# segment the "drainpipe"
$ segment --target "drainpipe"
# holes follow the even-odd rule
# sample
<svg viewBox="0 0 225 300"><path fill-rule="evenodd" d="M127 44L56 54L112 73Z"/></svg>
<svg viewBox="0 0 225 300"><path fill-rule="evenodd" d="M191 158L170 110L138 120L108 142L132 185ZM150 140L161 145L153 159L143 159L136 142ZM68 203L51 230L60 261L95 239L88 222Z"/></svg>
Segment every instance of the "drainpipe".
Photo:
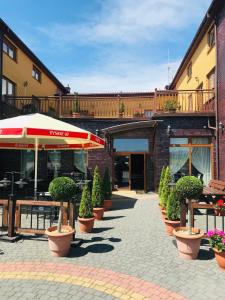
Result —
<svg viewBox="0 0 225 300"><path fill-rule="evenodd" d="M214 29L215 31L215 38L216 56L216 66L215 73L216 71L215 77L216 75L215 86L215 115L216 133L216 179L219 179L219 142L219 138L218 121L218 54L217 56L218 49L217 32L217 27L216 22L217 20L215 19Z"/></svg>
<svg viewBox="0 0 225 300"><path fill-rule="evenodd" d="M2 102L1 104L2 98L2 84L3 68L3 37L4 35L2 30L0 28L0 119L2 115Z"/></svg>

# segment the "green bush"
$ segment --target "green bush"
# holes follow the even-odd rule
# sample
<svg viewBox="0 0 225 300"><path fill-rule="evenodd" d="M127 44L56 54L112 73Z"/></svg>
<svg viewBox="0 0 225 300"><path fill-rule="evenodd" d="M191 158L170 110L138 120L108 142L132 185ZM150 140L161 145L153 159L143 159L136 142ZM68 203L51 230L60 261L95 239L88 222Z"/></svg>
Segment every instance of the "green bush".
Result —
<svg viewBox="0 0 225 300"><path fill-rule="evenodd" d="M203 190L203 185L200 179L197 178L193 176L184 176L177 181L176 186L177 193L178 193L181 200L189 199L199 199L200 196Z"/></svg>
<svg viewBox="0 0 225 300"><path fill-rule="evenodd" d="M175 221L180 219L180 201L178 193L176 191L172 191L169 196L168 199L166 208L167 218L168 220Z"/></svg>
<svg viewBox="0 0 225 300"><path fill-rule="evenodd" d="M163 208L166 208L169 195L170 195L170 189L169 184L171 181L171 174L170 169L167 165L165 172L163 183L161 195L161 204Z"/></svg>
<svg viewBox="0 0 225 300"><path fill-rule="evenodd" d="M164 110L167 111L178 109L181 107L179 106L176 99L170 99L172 100L167 100L164 105Z"/></svg>
<svg viewBox="0 0 225 300"><path fill-rule="evenodd" d="M50 194L55 201L60 201L60 207L58 223L57 230L59 232L61 232L62 215L63 209L63 202L67 202L70 201L75 194L76 192L76 185L74 181L71 178L67 177L57 177L50 182L49 189Z"/></svg>
<svg viewBox="0 0 225 300"><path fill-rule="evenodd" d="M50 182L49 188L49 192L54 200L57 201L62 201L66 202L70 200L75 195L76 191L76 187L75 183L71 178L67 177L57 177Z"/></svg>
<svg viewBox="0 0 225 300"><path fill-rule="evenodd" d="M124 102L121 102L119 108L119 113L124 113L125 111L125 106Z"/></svg>
<svg viewBox="0 0 225 300"><path fill-rule="evenodd" d="M160 180L158 192L160 198L161 196L162 190L164 178L165 176L165 171L166 169L164 165L161 171Z"/></svg>
<svg viewBox="0 0 225 300"><path fill-rule="evenodd" d="M103 180L103 192L104 200L107 200L111 199L112 194L111 185L110 178L109 169L107 166L105 169Z"/></svg>
<svg viewBox="0 0 225 300"><path fill-rule="evenodd" d="M101 177L99 171L98 166L96 166L94 172L93 182L92 191L92 201L93 207L102 207L104 206L104 202L103 195L102 186Z"/></svg>
<svg viewBox="0 0 225 300"><path fill-rule="evenodd" d="M84 218L89 218L93 217L93 208L92 204L91 195L89 189L88 184L85 184L83 188L81 200L79 210L79 217Z"/></svg>

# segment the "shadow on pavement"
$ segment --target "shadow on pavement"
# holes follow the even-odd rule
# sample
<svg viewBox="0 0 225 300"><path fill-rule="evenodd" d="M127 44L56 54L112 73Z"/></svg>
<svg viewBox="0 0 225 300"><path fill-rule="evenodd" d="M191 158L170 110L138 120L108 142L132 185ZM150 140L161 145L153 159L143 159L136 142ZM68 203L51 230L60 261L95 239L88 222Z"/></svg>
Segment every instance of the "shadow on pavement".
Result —
<svg viewBox="0 0 225 300"><path fill-rule="evenodd" d="M130 209L134 208L135 204L137 200L137 199L129 197L127 197L119 195L113 195L113 199L112 197L113 203L112 208L110 210L112 211L117 210Z"/></svg>
<svg viewBox="0 0 225 300"><path fill-rule="evenodd" d="M124 216L109 216L105 217L105 215L103 219L104 221L118 219L126 217Z"/></svg>
<svg viewBox="0 0 225 300"><path fill-rule="evenodd" d="M101 227L99 228L93 228L92 233L99 233L109 230L114 229L114 227Z"/></svg>
<svg viewBox="0 0 225 300"><path fill-rule="evenodd" d="M213 251L210 247L210 249L200 249L198 257L199 260L210 260L214 259L215 256Z"/></svg>

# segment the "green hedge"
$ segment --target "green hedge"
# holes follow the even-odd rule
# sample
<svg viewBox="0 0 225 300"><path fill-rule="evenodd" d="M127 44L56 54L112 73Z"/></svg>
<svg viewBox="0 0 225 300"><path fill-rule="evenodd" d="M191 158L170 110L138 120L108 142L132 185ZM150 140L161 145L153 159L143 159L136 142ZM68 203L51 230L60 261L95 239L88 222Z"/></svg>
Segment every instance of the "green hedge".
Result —
<svg viewBox="0 0 225 300"><path fill-rule="evenodd" d="M171 175L170 168L167 166L166 168L164 177L163 182L161 196L161 200L160 202L163 208L166 208L169 195L170 195L170 189L169 184L171 181Z"/></svg>
<svg viewBox="0 0 225 300"><path fill-rule="evenodd" d="M199 199L199 198L202 193L203 189L203 185L200 179L197 178L193 176L184 176L177 181L176 185L176 189L179 195L180 199L180 200L191 199Z"/></svg>
<svg viewBox="0 0 225 300"><path fill-rule="evenodd" d="M171 192L168 198L166 209L167 217L168 220L175 221L180 219L180 201L178 193L177 194L176 190Z"/></svg>
<svg viewBox="0 0 225 300"><path fill-rule="evenodd" d="M52 198L56 201L62 201L66 202L71 200L71 198L75 195L76 191L76 185L74 181L71 178L67 177L57 177L50 182L49 187L49 193L50 193Z"/></svg>
<svg viewBox="0 0 225 300"><path fill-rule="evenodd" d="M107 166L105 169L103 180L103 194L104 200L108 200L111 199L112 193L110 178L109 169Z"/></svg>

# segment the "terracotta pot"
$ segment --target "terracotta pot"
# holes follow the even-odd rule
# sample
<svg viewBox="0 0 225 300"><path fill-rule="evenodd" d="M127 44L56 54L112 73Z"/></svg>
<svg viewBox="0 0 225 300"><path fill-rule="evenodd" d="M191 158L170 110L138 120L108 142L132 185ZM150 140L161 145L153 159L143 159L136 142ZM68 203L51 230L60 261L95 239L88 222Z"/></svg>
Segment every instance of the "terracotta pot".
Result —
<svg viewBox="0 0 225 300"><path fill-rule="evenodd" d="M112 200L110 199L108 200L104 200L104 210L107 211L112 207Z"/></svg>
<svg viewBox="0 0 225 300"><path fill-rule="evenodd" d="M225 251L219 252L217 249L213 248L215 255L215 256L217 263L220 268L225 269Z"/></svg>
<svg viewBox="0 0 225 300"><path fill-rule="evenodd" d="M92 230L94 226L94 222L95 218L94 217L90 218L82 218L78 217L79 227L81 232L86 233L90 233Z"/></svg>
<svg viewBox="0 0 225 300"><path fill-rule="evenodd" d="M62 226L62 231L61 233L57 232L57 226L53 226L49 228L45 231L45 233L48 237L49 244L49 248L51 252L52 255L55 256L60 257L65 256L69 253L71 244L72 237L75 232L75 228L74 230L71 226L63 225Z"/></svg>
<svg viewBox="0 0 225 300"><path fill-rule="evenodd" d="M95 220L102 220L103 218L104 212L104 208L102 207L100 208L93 208L93 213Z"/></svg>
<svg viewBox="0 0 225 300"><path fill-rule="evenodd" d="M165 220L166 216L166 210L164 209L161 210L163 220Z"/></svg>
<svg viewBox="0 0 225 300"><path fill-rule="evenodd" d="M204 232L196 228L192 228L193 235L190 235L182 231L186 231L189 229L186 227L178 227L173 230L173 233L176 238L178 250L179 252L179 256L185 259L189 259L189 260L198 258L197 257L199 252L200 244L201 240L204 235Z"/></svg>
<svg viewBox="0 0 225 300"><path fill-rule="evenodd" d="M218 209L214 209L214 212L216 216L225 216L225 210Z"/></svg>
<svg viewBox="0 0 225 300"><path fill-rule="evenodd" d="M173 236L173 230L176 228L180 227L180 220L176 221L173 221L166 219L164 221L166 229L167 234L171 236Z"/></svg>

